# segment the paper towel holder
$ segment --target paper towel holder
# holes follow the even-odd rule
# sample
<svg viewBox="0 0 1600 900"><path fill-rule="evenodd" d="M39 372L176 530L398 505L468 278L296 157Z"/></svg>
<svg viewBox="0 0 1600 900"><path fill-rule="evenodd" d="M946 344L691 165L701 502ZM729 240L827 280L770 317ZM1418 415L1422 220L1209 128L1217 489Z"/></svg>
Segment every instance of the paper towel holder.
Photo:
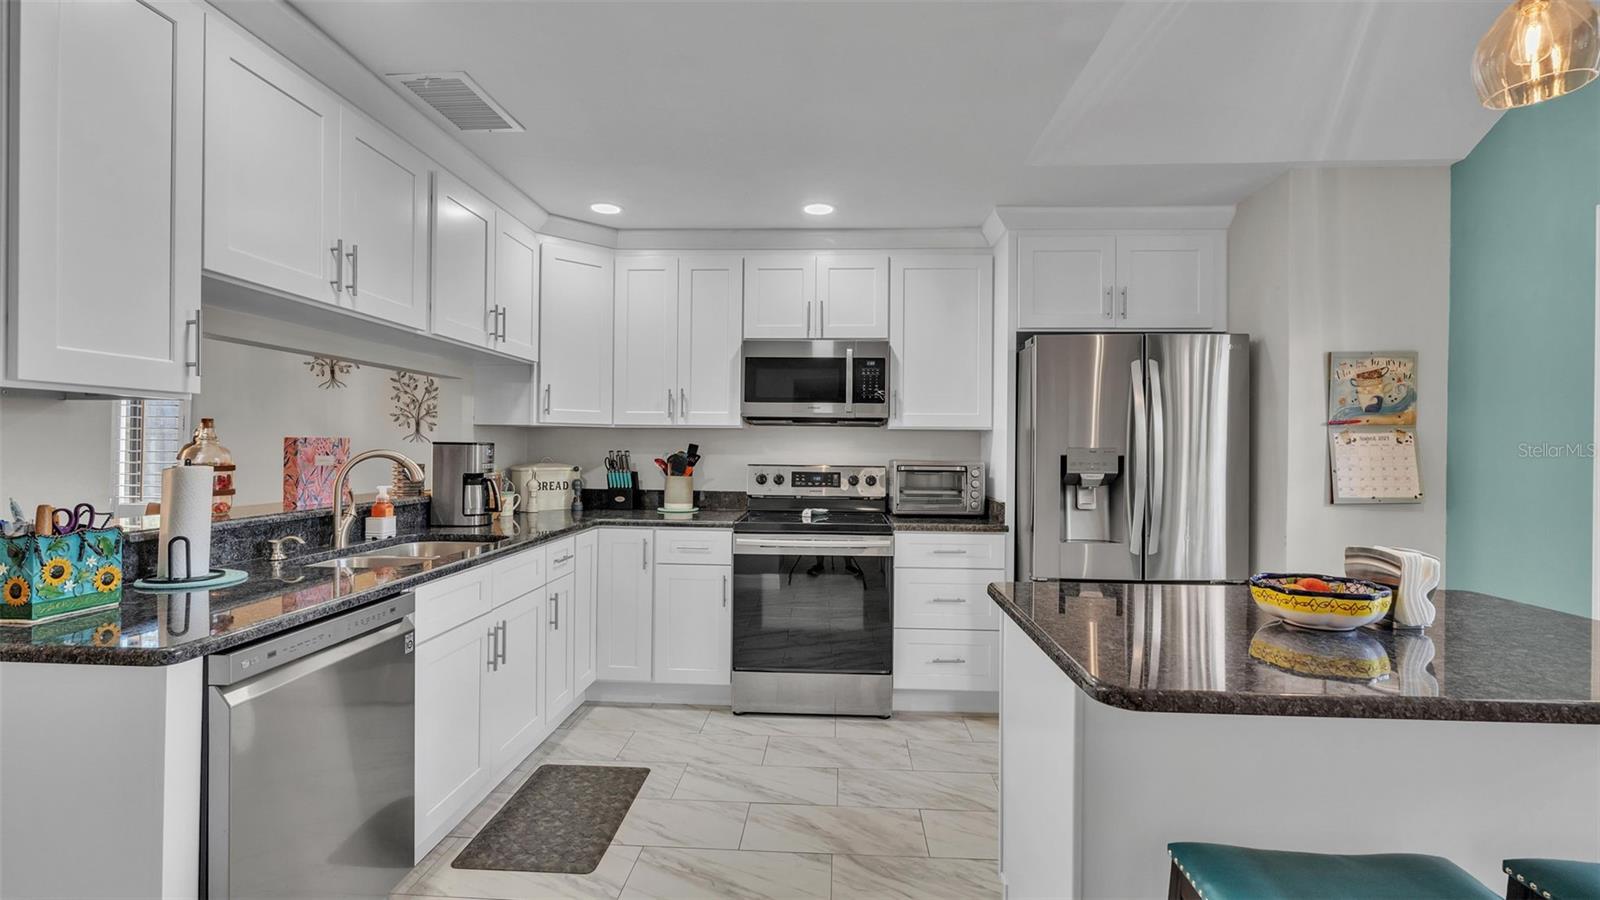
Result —
<svg viewBox="0 0 1600 900"><path fill-rule="evenodd" d="M193 575L190 541L186 535L175 535L167 541L167 558L169 562L169 575L165 577L153 576L135 581L133 587L152 592L176 592L190 590L200 587L221 587L243 582L248 578L247 573L235 569L214 568L204 575L198 576ZM179 542L183 543L186 576L182 578L171 577L170 573L174 552Z"/></svg>

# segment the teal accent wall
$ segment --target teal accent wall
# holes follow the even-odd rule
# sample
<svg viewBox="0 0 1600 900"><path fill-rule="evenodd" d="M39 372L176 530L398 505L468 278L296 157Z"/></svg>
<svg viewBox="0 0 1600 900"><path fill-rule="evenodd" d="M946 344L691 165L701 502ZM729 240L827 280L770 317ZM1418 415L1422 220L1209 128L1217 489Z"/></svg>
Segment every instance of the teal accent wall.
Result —
<svg viewBox="0 0 1600 900"><path fill-rule="evenodd" d="M1586 616L1590 615L1594 409L1596 204L1600 202L1600 84L1567 97L1508 112L1466 158L1452 167L1451 204L1447 498L1447 586L1481 591ZM1429 387L1420 384L1425 409Z"/></svg>

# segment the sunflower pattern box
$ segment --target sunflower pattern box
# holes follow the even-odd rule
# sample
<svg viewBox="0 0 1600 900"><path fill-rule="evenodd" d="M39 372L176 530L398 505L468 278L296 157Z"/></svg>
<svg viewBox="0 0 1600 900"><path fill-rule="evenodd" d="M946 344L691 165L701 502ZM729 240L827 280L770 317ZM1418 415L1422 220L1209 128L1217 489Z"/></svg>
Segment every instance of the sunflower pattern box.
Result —
<svg viewBox="0 0 1600 900"><path fill-rule="evenodd" d="M0 622L31 623L119 603L121 598L124 535L120 528L83 529L67 534L0 538Z"/></svg>

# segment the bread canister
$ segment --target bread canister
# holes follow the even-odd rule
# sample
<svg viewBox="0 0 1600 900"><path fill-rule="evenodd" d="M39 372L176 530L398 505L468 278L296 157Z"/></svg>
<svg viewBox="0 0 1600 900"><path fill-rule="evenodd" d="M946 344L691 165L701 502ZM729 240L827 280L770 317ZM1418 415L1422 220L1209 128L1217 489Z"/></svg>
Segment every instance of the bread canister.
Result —
<svg viewBox="0 0 1600 900"><path fill-rule="evenodd" d="M512 484L524 493L523 508L529 512L566 511L571 510L575 481L580 475L580 469L575 465L545 461L527 466L512 467ZM518 469L531 469L525 487L518 485Z"/></svg>

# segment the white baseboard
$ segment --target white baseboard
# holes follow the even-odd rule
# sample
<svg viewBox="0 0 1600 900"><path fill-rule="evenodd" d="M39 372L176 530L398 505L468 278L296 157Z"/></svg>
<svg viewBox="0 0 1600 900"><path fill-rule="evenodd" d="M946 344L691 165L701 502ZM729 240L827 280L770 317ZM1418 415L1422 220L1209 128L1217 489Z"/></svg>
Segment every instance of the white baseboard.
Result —
<svg viewBox="0 0 1600 900"><path fill-rule="evenodd" d="M661 684L636 682L596 682L586 690L585 699L592 702L611 703L654 703L717 706L729 706L731 702L730 686ZM998 711L998 692L912 691L896 690L893 696L893 710L906 712L994 713Z"/></svg>

